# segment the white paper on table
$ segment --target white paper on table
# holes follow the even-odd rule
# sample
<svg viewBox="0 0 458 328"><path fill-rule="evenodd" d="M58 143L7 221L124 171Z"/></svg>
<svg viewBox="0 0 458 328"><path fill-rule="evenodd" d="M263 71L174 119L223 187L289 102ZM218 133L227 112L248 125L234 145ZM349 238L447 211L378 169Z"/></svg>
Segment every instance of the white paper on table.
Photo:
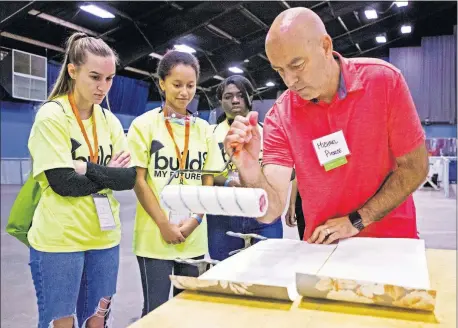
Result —
<svg viewBox="0 0 458 328"><path fill-rule="evenodd" d="M430 289L430 284L428 270L425 252L425 245L424 240L412 239L390 238L362 238L356 237L340 241L335 251L319 272L319 276L324 276L343 279L357 280L417 289Z"/></svg>
<svg viewBox="0 0 458 328"><path fill-rule="evenodd" d="M260 242L237 254L221 262L199 277L199 279L212 280L221 280L271 286L279 286L287 288L290 299L293 300L297 297L296 282L296 272L312 274L317 274L320 269L335 249L337 245L319 245L309 244L303 241L284 239L270 239Z"/></svg>

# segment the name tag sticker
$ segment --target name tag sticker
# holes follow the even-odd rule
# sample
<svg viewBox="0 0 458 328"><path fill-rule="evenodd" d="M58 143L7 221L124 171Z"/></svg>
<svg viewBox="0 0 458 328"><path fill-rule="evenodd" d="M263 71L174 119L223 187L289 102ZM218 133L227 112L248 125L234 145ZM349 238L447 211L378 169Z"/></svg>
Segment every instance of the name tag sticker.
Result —
<svg viewBox="0 0 458 328"><path fill-rule="evenodd" d="M100 227L102 231L112 230L116 228L116 225L111 207L107 196L99 194L93 194L92 196L94 201L99 221Z"/></svg>
<svg viewBox="0 0 458 328"><path fill-rule="evenodd" d="M326 164L324 164L325 171L329 171L333 169L341 166L347 164L347 160L346 157L340 157L342 158L337 158L337 159L330 162Z"/></svg>
<svg viewBox="0 0 458 328"><path fill-rule="evenodd" d="M336 168L347 163L346 156L350 154L344 135L342 130L339 131L320 138L313 140L313 145L317 155L320 165L324 167L326 171Z"/></svg>

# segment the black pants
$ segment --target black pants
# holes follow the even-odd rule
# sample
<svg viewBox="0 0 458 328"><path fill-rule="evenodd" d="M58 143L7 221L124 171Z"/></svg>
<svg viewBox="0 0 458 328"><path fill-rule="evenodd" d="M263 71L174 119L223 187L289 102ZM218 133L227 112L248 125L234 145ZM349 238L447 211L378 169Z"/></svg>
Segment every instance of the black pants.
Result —
<svg viewBox="0 0 458 328"><path fill-rule="evenodd" d="M172 260L165 260L148 258L137 256L140 270L143 291L144 303L142 313L142 317L155 309L164 303L168 301L170 292L171 282L169 277L174 269L174 275L197 277L199 273L197 267L188 264L178 263ZM173 292L173 296L178 295L182 290L174 288ZM205 256L195 257L194 259L201 259Z"/></svg>
<svg viewBox="0 0 458 328"><path fill-rule="evenodd" d="M299 193L297 193L297 196L295 206L296 219L299 236L300 240L303 240L305 228L305 220L302 207L302 201Z"/></svg>

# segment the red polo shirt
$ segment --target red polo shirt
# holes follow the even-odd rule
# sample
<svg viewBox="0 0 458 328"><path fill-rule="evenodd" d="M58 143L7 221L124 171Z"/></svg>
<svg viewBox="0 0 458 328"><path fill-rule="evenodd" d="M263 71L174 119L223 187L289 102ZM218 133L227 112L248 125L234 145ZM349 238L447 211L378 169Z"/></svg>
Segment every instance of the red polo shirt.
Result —
<svg viewBox="0 0 458 328"><path fill-rule="evenodd" d="M304 100L296 93L288 90L281 95L265 117L263 134L264 140L263 163L295 167L299 192L301 196L304 215L306 222L305 241L309 238L317 226L329 219L344 216L362 207L378 190L388 175L396 166L395 158L409 153L425 141L424 133L406 82L398 69L382 60L367 58L345 59L335 52L335 57L339 60L341 69L340 86L338 92L330 104L322 102L315 103ZM366 227L358 236L376 237L418 238L416 223L416 214L413 197L409 196L407 200L381 220ZM339 131L343 131L350 153L347 157L348 163L328 172L320 165L311 140Z"/></svg>

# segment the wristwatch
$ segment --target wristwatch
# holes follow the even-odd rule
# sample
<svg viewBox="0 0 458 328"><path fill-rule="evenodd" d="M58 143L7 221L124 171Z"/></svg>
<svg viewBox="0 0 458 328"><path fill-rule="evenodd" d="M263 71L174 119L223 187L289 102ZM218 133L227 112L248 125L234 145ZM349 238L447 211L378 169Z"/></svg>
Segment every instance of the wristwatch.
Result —
<svg viewBox="0 0 458 328"><path fill-rule="evenodd" d="M360 231L364 229L365 227L362 222L362 220L361 215L357 212L359 211L355 211L349 214L349 219L353 226Z"/></svg>

